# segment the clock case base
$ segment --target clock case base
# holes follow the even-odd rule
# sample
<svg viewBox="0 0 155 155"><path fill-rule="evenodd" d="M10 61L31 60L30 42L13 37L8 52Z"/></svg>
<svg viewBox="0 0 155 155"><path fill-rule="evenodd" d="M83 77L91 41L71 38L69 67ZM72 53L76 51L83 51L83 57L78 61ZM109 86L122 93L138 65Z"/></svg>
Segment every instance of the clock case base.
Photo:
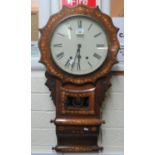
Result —
<svg viewBox="0 0 155 155"><path fill-rule="evenodd" d="M103 147L99 147L94 145L95 146L57 146L51 149L58 151L56 152L61 152L68 153L68 152L72 153L72 152L76 153L77 151L77 153L82 152L98 152L103 150Z"/></svg>
<svg viewBox="0 0 155 155"><path fill-rule="evenodd" d="M51 92L51 96L56 107L56 116L55 120L51 120L51 123L54 123L56 125L57 147L52 148L58 152L100 152L103 148L98 146L98 139L100 126L106 122L100 118L100 109L103 101L105 97L105 93L111 85L110 81L112 74L110 73L106 76L96 81L96 83L90 83L83 85L77 85L69 83L64 83L60 80L54 77L46 71L45 75L47 79L46 85ZM69 102L68 100L69 97Z"/></svg>

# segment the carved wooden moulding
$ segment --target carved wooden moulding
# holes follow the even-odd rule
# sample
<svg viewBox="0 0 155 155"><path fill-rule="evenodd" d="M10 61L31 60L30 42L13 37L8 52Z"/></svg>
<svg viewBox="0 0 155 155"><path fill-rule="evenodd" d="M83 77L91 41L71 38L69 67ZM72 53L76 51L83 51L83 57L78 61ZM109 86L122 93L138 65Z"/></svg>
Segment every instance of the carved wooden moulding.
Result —
<svg viewBox="0 0 155 155"><path fill-rule="evenodd" d="M104 148L98 146L99 127L106 122L100 118L100 109L107 90L111 85L110 81L111 77L111 67L117 62L116 59L117 53L119 49L119 43L117 37L118 28L114 26L110 17L100 11L98 7L94 8L90 8L84 5L80 5L72 8L63 7L61 11L50 17L49 20L44 28L40 29L41 35L39 43L39 47L41 52L41 57L40 62L44 64L47 70L45 75L47 79L46 84L50 91L52 99L56 107L56 119L51 121L51 122L56 124L57 146L52 148L59 152L98 152ZM94 50L87 50L89 48Z"/></svg>

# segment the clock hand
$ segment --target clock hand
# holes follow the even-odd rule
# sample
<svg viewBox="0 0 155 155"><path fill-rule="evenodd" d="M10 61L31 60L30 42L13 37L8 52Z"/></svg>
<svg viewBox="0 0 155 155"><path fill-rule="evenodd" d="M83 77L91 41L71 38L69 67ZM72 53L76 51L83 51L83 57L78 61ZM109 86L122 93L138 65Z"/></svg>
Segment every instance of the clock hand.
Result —
<svg viewBox="0 0 155 155"><path fill-rule="evenodd" d="M78 57L77 55L78 59L77 70L80 70L80 58L81 60L80 49L78 52Z"/></svg>
<svg viewBox="0 0 155 155"><path fill-rule="evenodd" d="M77 55L77 52L72 65L71 67L71 70L73 70L73 68L74 68Z"/></svg>
<svg viewBox="0 0 155 155"><path fill-rule="evenodd" d="M80 52L81 44L78 44L78 48L74 59L73 63L71 67L71 71L73 69L75 65L76 59L78 56Z"/></svg>
<svg viewBox="0 0 155 155"><path fill-rule="evenodd" d="M80 61L81 57L80 52L81 44L79 44L78 47L79 47L78 56L78 68L76 68L80 70Z"/></svg>
<svg viewBox="0 0 155 155"><path fill-rule="evenodd" d="M77 70L80 70L80 57L81 59L80 52L78 56L78 61Z"/></svg>

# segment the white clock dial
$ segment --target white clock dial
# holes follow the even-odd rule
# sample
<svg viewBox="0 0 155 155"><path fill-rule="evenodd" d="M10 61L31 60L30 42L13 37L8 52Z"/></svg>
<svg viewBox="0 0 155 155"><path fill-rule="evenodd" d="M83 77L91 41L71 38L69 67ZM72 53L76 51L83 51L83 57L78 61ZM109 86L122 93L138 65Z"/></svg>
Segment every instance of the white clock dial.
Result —
<svg viewBox="0 0 155 155"><path fill-rule="evenodd" d="M83 75L88 74L96 70L102 65L105 60L107 56L108 50L108 42L106 34L104 29L95 21L87 17L83 16L73 16L61 22L57 27L52 35L51 44L51 54L56 64L64 71L71 74L78 75Z"/></svg>

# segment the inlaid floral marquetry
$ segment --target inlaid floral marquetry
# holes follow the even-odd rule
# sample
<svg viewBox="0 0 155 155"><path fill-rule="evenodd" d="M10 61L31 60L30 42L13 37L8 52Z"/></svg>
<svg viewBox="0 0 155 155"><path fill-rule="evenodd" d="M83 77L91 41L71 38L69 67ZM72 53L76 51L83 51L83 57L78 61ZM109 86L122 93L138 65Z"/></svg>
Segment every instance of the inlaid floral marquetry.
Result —
<svg viewBox="0 0 155 155"><path fill-rule="evenodd" d="M102 102L104 101L106 92L111 85L110 81L112 76L111 69L114 64L118 62L116 59L119 48L119 43L117 37L118 28L114 26L110 17L102 12L98 7L92 8L83 5L79 5L73 8L64 7L57 13L51 16L45 26L40 31L41 35L39 43L39 46L41 54L40 62L44 64L46 68L46 72L45 75L47 79L46 84L50 91L50 96L56 107L56 118L50 122L56 124L57 145L52 148L58 152L98 152L103 150L103 146L98 146L98 138L100 130L100 126L106 122L100 118Z"/></svg>
<svg viewBox="0 0 155 155"><path fill-rule="evenodd" d="M79 5L74 8L68 8L64 6L61 11L54 15L50 17L50 18L47 24L44 28L40 29L41 34L42 34L39 42L39 46L41 51L41 57L40 62L41 62L46 65L48 72L65 82L70 82L76 84L82 84L88 82L96 81L99 78L106 75L111 68L112 68L113 64L117 63L116 58L119 49L119 45L117 37L117 33L118 29L114 26L110 17L100 11L98 7L94 8L87 8L89 7L83 5ZM80 16L78 15L82 15L91 17L105 29L108 37L108 41L110 42L108 46L108 55L106 60L99 69L92 73L92 74L80 76L76 76L76 77L72 75L62 71L55 63L51 55L52 52L50 46L51 36L54 32L56 28L60 23L62 20L71 16Z"/></svg>

